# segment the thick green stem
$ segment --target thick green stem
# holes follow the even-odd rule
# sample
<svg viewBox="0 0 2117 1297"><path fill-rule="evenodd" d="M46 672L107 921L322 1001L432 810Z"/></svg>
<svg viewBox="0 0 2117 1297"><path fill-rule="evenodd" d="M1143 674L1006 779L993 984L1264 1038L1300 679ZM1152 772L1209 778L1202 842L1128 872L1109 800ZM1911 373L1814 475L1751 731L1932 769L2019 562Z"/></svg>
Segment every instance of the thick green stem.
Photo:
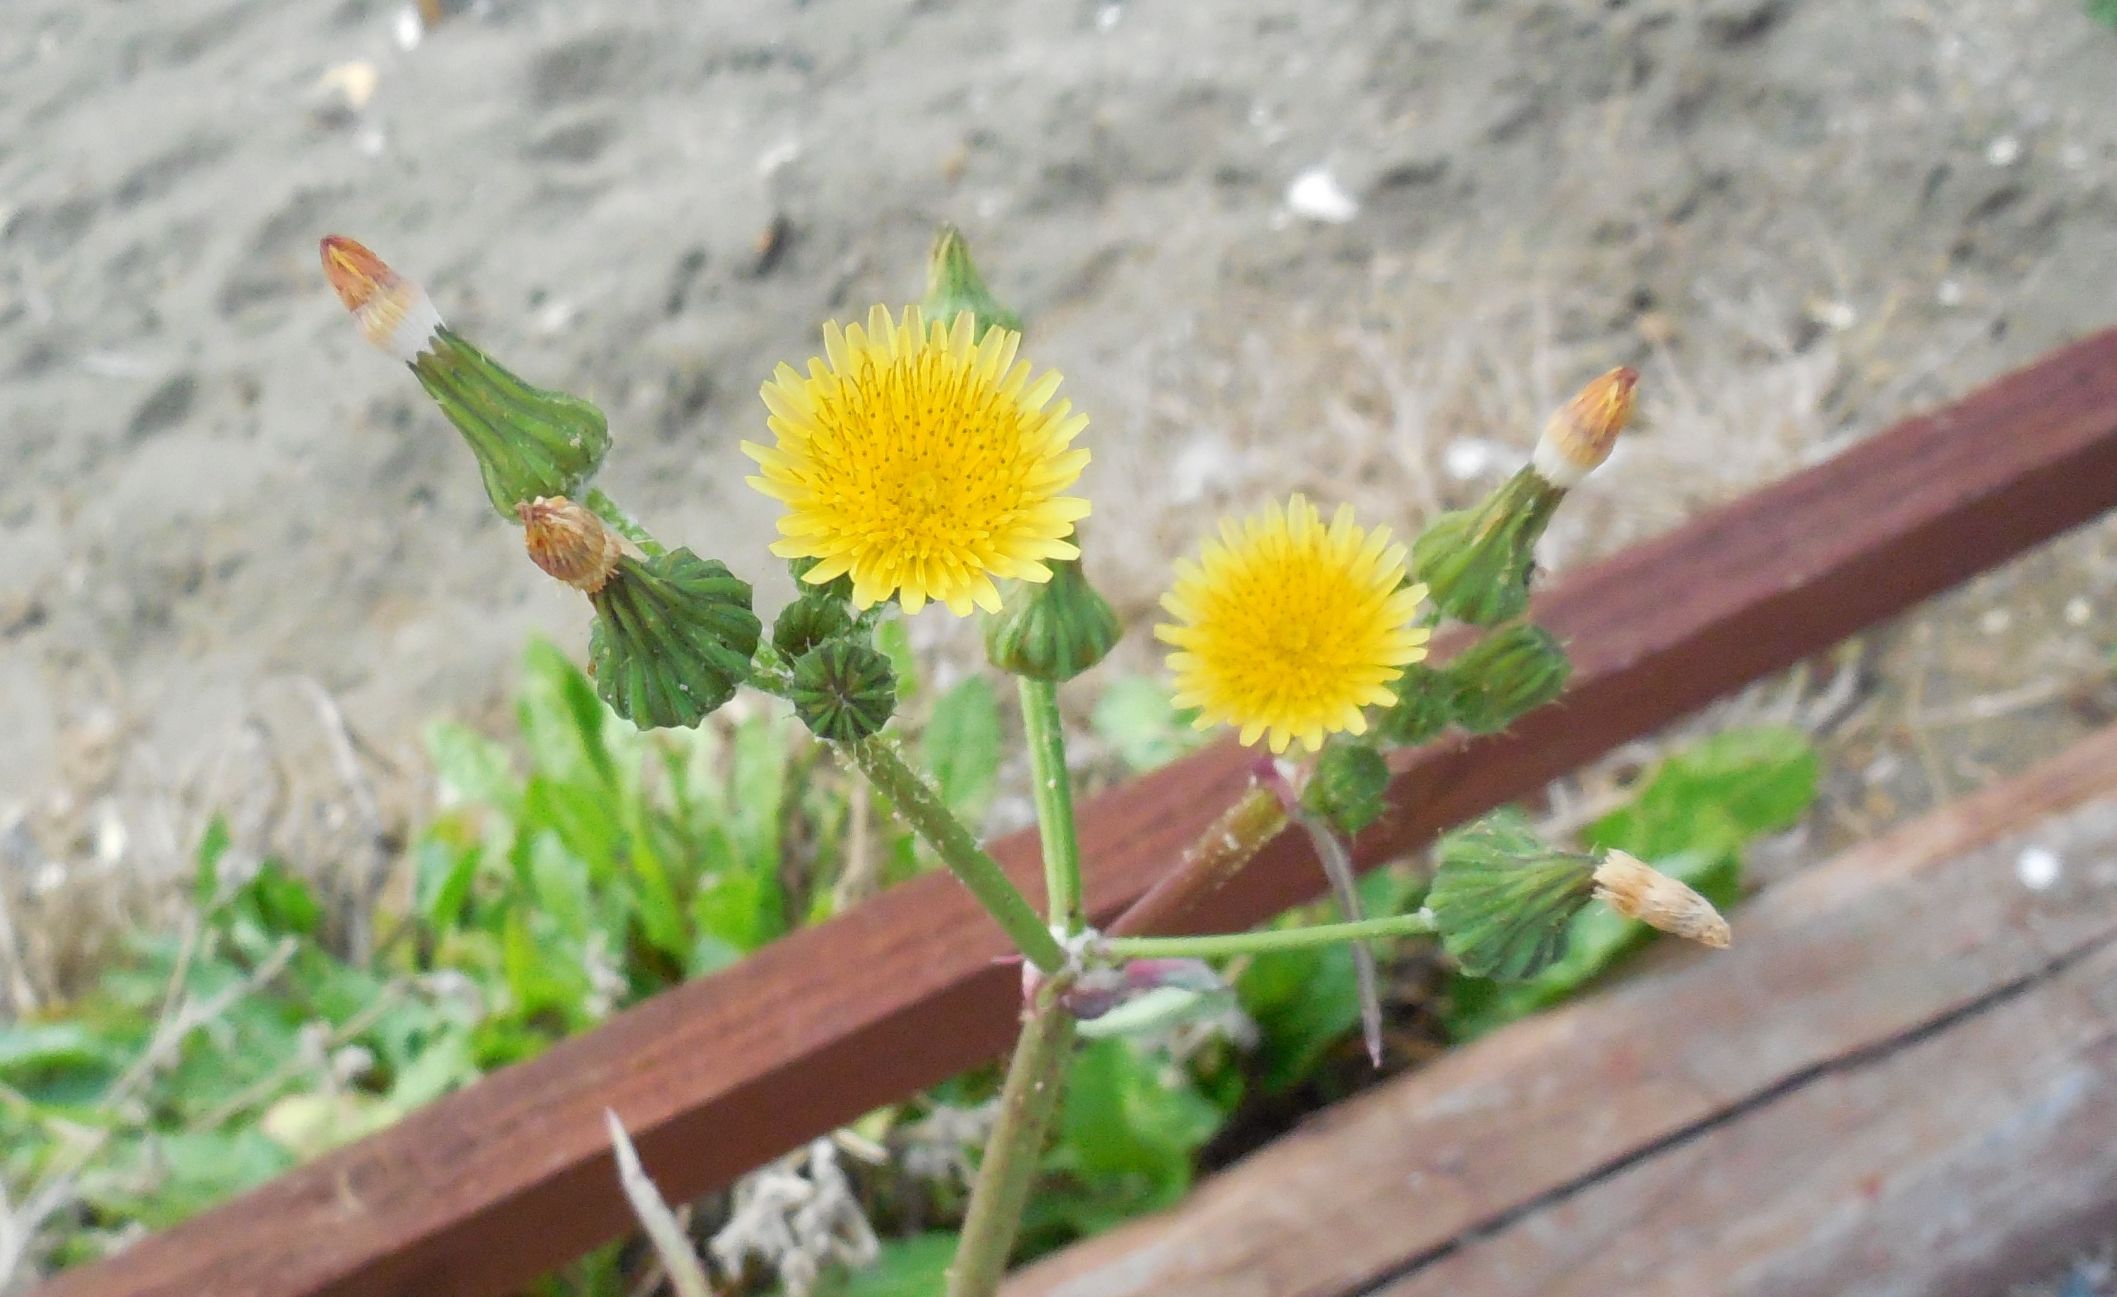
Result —
<svg viewBox="0 0 2117 1297"><path fill-rule="evenodd" d="M1428 934L1434 932L1433 920L1422 911L1417 913L1289 929L1261 930L1255 932L1185 937L1108 937L1098 944L1111 957L1123 959L1162 958L1216 958L1277 952L1354 941Z"/></svg>
<svg viewBox="0 0 2117 1297"><path fill-rule="evenodd" d="M1033 793L1041 837L1046 882L1047 912L1051 927L1069 935L1082 930L1080 857L1056 686L1053 682L1023 677L1018 684L1032 767Z"/></svg>
<svg viewBox="0 0 2117 1297"><path fill-rule="evenodd" d="M1068 984L1064 978L1046 981L1029 1007L1003 1089L998 1118L983 1155L946 1291L948 1297L993 1297L998 1291L1037 1172L1049 1128L1062 1096L1064 1065L1075 1034L1075 1020L1059 1001Z"/></svg>
<svg viewBox="0 0 2117 1297"><path fill-rule="evenodd" d="M1026 958L1048 975L1064 968L1068 958L1056 938L997 863L978 844L967 828L949 811L931 785L903 761L889 740L875 736L842 745L854 762L910 826L987 909Z"/></svg>
<svg viewBox="0 0 2117 1297"><path fill-rule="evenodd" d="M649 557L661 556L666 553L665 548L631 515L599 488L590 488L582 502L586 507L621 536L630 541Z"/></svg>

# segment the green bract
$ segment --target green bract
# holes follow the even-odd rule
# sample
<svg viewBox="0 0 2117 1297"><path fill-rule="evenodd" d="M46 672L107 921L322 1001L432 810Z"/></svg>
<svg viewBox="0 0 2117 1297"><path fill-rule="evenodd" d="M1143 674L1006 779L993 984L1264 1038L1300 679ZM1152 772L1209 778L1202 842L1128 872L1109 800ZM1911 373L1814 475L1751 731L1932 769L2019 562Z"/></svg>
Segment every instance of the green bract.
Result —
<svg viewBox="0 0 2117 1297"><path fill-rule="evenodd" d="M896 699L896 680L887 658L870 646L846 639L832 639L817 645L796 661L790 698L800 719L815 735L834 742L851 742L877 733L893 715Z"/></svg>
<svg viewBox="0 0 2117 1297"><path fill-rule="evenodd" d="M1587 856L1550 850L1516 818L1497 815L1442 840L1439 865L1425 901L1444 947L1468 975L1511 981L1532 977L1564 953L1569 922L1590 898L1594 860Z"/></svg>
<svg viewBox="0 0 2117 1297"><path fill-rule="evenodd" d="M1571 672L1563 647L1547 632L1533 624L1518 624L1496 631L1451 660L1445 672L1453 686L1452 707L1456 724L1473 733L1491 733L1504 729L1518 717L1559 697Z"/></svg>
<svg viewBox="0 0 2117 1297"><path fill-rule="evenodd" d="M961 311L971 311L976 321L976 334L980 336L993 325L1020 333L1022 326L1020 317L997 301L978 272L960 233L953 226L943 226L930 253L927 292L920 306L925 319L950 325Z"/></svg>
<svg viewBox="0 0 2117 1297"><path fill-rule="evenodd" d="M790 661L796 660L821 642L844 635L853 626L853 614L845 601L813 588L783 608L773 624L772 645Z"/></svg>
<svg viewBox="0 0 2117 1297"><path fill-rule="evenodd" d="M490 502L501 514L513 517L516 506L541 497L578 497L610 448L606 417L593 404L570 395L530 386L444 326L435 331L433 345L411 364L414 374L465 439L476 457Z"/></svg>
<svg viewBox="0 0 2117 1297"><path fill-rule="evenodd" d="M1382 755L1366 743L1334 737L1324 748L1301 794L1303 810L1328 820L1332 826L1348 834L1356 833L1378 819L1386 808L1390 773Z"/></svg>
<svg viewBox="0 0 2117 1297"><path fill-rule="evenodd" d="M1565 492L1526 467L1475 508L1444 514L1417 539L1411 552L1415 576L1428 585L1430 596L1441 610L1459 620L1478 625L1492 625L1512 619L1525 611L1534 563L1534 548Z"/></svg>
<svg viewBox="0 0 2117 1297"><path fill-rule="evenodd" d="M989 660L998 668L1019 676L1055 682L1067 681L1101 661L1120 639L1121 628L1113 609L1087 581L1078 559L1051 561L1051 579L1043 584L1020 582L1008 593L1001 612L986 621L985 640Z"/></svg>
<svg viewBox="0 0 2117 1297"><path fill-rule="evenodd" d="M1388 741L1399 744L1423 743L1441 734L1453 720L1453 684L1445 672L1427 666L1415 664L1406 668L1394 686L1395 702L1378 719L1378 731Z"/></svg>
<svg viewBox="0 0 2117 1297"><path fill-rule="evenodd" d="M643 728L693 726L727 701L747 674L761 634L760 620L751 612L751 587L716 560L701 559L687 548L644 559L622 558L610 581L592 597L598 616L591 630L590 647L598 694L619 714Z"/></svg>

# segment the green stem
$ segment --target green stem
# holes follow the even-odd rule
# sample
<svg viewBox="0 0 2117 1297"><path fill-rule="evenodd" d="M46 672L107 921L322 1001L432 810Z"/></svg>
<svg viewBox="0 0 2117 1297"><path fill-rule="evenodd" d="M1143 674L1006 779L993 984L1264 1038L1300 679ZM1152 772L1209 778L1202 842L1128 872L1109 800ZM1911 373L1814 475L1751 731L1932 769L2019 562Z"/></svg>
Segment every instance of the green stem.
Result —
<svg viewBox="0 0 2117 1297"><path fill-rule="evenodd" d="M1056 974L1068 960L1056 938L991 856L982 849L966 827L947 808L931 785L903 761L888 740L875 736L842 745L854 762L918 835L925 840L1003 928L1022 954L1046 974Z"/></svg>
<svg viewBox="0 0 2117 1297"><path fill-rule="evenodd" d="M1032 766L1033 793L1041 837L1046 883L1047 911L1051 927L1070 935L1081 930L1081 864L1056 683L1024 677L1019 682L1019 693Z"/></svg>
<svg viewBox="0 0 2117 1297"><path fill-rule="evenodd" d="M981 1162L946 1289L947 1297L993 1297L998 1291L1039 1166L1047 1134L1062 1097L1064 1067L1075 1033L1075 1020L1060 1003L1068 978L1048 980L1039 990L1023 1024L1001 1096L999 1114Z"/></svg>
<svg viewBox="0 0 2117 1297"><path fill-rule="evenodd" d="M601 489L591 487L582 503L592 512L620 535L634 544L647 556L656 557L666 553L665 548L634 518Z"/></svg>
<svg viewBox="0 0 2117 1297"><path fill-rule="evenodd" d="M1298 928L1188 937L1107 937L1097 944L1110 956L1121 959L1162 958L1217 958L1277 952L1352 941L1430 934L1435 930L1431 917L1423 912Z"/></svg>

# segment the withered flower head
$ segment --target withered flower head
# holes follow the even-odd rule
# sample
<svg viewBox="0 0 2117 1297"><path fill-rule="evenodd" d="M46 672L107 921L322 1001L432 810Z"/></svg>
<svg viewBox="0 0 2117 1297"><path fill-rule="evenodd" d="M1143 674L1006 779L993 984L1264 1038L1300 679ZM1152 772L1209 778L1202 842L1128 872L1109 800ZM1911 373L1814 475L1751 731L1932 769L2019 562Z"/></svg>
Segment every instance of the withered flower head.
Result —
<svg viewBox="0 0 2117 1297"><path fill-rule="evenodd" d="M1594 897L1623 916L1641 921L1655 928L1715 949L1726 949L1732 940L1729 925L1706 898L1683 882L1662 873L1627 853L1611 850L1593 873Z"/></svg>
<svg viewBox="0 0 2117 1297"><path fill-rule="evenodd" d="M600 591L614 572L622 555L620 539L590 510L564 497L540 497L517 505L516 512L525 529L525 544L531 560L551 577L591 595Z"/></svg>

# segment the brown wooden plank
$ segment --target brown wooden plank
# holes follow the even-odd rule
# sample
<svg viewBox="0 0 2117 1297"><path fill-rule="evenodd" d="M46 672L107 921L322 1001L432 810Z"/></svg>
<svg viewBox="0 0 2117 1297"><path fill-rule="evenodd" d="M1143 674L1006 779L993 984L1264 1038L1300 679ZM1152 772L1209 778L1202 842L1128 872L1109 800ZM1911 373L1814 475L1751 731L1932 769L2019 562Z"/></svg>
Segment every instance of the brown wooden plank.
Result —
<svg viewBox="0 0 2117 1297"><path fill-rule="evenodd" d="M235 1203L45 1285L50 1297L339 1294L491 1297L623 1230L627 1221L602 1136L601 1111L613 1107L635 1133L648 1168L676 1198L702 1192L834 1125L1002 1051L1012 1028L1014 993L998 935L952 880L935 876L904 886L827 924L795 934L722 974L673 990L530 1062L491 1076L388 1130L265 1186ZM1365 864L1416 845L1439 828L1535 789L1549 778L2117 504L2117 331L2063 349L1937 414L1902 423L1845 454L1565 580L1539 601L1540 617L1573 645L1576 683L1565 703L1506 738L1406 755L1394 814L1358 844ZM1243 785L1249 757L1224 744L1097 799L1083 810L1090 912L1106 919L1127 905ZM1314 867L1290 835L1188 921L1191 927L1243 925L1318 892ZM1020 834L996 845L996 855L1030 887L1036 874L1034 837Z"/></svg>
<svg viewBox="0 0 2117 1297"><path fill-rule="evenodd" d="M1007 1297L1397 1297L1743 1293L1942 1292L1989 1275L1981 1249L2000 1238L2045 1248L2117 1202L2117 1058L2111 1047L2117 964L2117 730L2112 728L2034 770L1796 877L1736 912L1736 945L1724 954L1665 949L1643 974L1605 993L1512 1027L1327 1113L1204 1185L1181 1206L1040 1263L1011 1280ZM2029 843L2066 861L2058 886L2036 893L2020 883L2015 865Z"/></svg>
<svg viewBox="0 0 2117 1297"><path fill-rule="evenodd" d="M2105 942L1999 993L1958 1019L1856 1058L1837 1060L1811 1081L1426 1264L1375 1291L1376 1297L1608 1297L1991 1297L2028 1278L2053 1272L2082 1249L2104 1245L2117 1218L2117 948Z"/></svg>

